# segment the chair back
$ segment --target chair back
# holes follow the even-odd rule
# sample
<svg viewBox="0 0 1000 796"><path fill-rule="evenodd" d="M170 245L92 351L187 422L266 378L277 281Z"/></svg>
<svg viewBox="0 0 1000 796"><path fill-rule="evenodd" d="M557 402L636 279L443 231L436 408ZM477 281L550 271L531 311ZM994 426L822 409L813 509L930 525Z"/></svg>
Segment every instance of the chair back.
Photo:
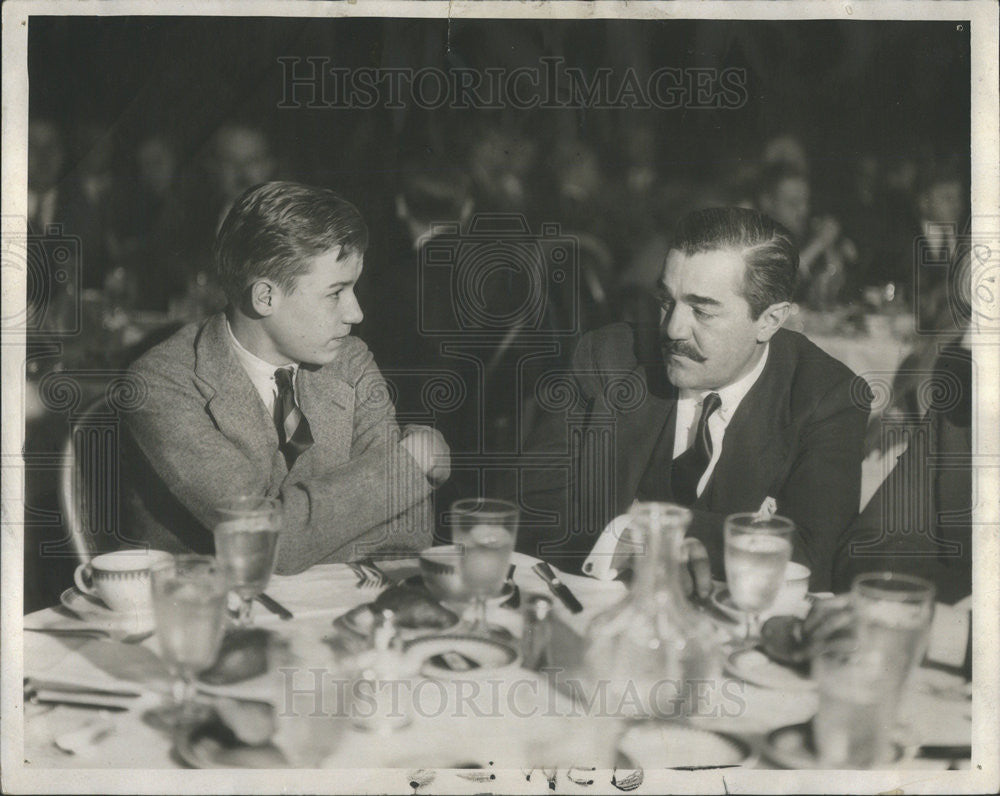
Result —
<svg viewBox="0 0 1000 796"><path fill-rule="evenodd" d="M126 537L121 522L121 449L123 433L121 410L105 397L101 397L70 418L70 430L64 447L59 482L59 502L70 543L78 559L83 563L100 554L126 547L141 546L141 542ZM59 544L65 551L65 539Z"/></svg>

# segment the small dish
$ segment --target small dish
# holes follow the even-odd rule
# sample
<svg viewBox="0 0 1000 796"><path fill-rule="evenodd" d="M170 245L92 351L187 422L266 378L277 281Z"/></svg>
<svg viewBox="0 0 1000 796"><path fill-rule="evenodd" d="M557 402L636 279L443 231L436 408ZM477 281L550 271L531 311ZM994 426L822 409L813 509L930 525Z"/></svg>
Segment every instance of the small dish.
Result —
<svg viewBox="0 0 1000 796"><path fill-rule="evenodd" d="M290 767L290 761L279 748L270 742L259 746L252 746L241 742L214 714L210 719L196 724L177 734L174 749L183 762L192 768L203 769L237 768L244 769L269 769Z"/></svg>
<svg viewBox="0 0 1000 796"><path fill-rule="evenodd" d="M817 756L813 743L812 723L803 723L782 727L773 731L765 737L762 752L770 760L785 768L794 769L816 769L824 767ZM891 751L891 759L884 762L881 766L892 767L901 762L907 755L906 749L894 740Z"/></svg>
<svg viewBox="0 0 1000 796"><path fill-rule="evenodd" d="M703 769L752 766L756 760L756 754L749 744L735 736L686 726L655 722L636 725L628 729L618 742L618 751L623 763L627 762L627 767L655 769L698 770Z"/></svg>
<svg viewBox="0 0 1000 796"><path fill-rule="evenodd" d="M468 635L453 634L429 636L413 641L407 645L405 653L424 676L439 679L466 679L494 675L498 670L518 666L521 654L514 647L496 640Z"/></svg>
<svg viewBox="0 0 1000 796"><path fill-rule="evenodd" d="M60 594L60 603L69 611L91 625L112 633L116 631L134 634L150 632L155 629L155 618L152 612L119 613L114 611L98 598L84 593L75 587L70 587Z"/></svg>
<svg viewBox="0 0 1000 796"><path fill-rule="evenodd" d="M726 659L725 668L732 675L750 684L770 689L802 692L815 691L817 687L816 683L806 675L791 667L780 664L770 658L758 648L744 648L732 652Z"/></svg>

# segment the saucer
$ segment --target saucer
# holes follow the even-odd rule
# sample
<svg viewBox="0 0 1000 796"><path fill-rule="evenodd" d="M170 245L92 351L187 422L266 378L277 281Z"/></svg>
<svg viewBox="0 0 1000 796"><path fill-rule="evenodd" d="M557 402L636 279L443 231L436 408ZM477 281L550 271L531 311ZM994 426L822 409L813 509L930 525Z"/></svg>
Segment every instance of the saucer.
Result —
<svg viewBox="0 0 1000 796"><path fill-rule="evenodd" d="M288 759L272 742L258 746L252 746L242 743L218 718L214 717L194 725L179 733L175 740L175 750L182 761L192 768L203 769L227 768L254 769L264 769L285 768L290 766Z"/></svg>
<svg viewBox="0 0 1000 796"><path fill-rule="evenodd" d="M114 611L98 598L87 594L74 587L70 587L60 594L60 604L89 625L108 631L125 631L132 634L147 632L155 629L155 618L152 611L121 613Z"/></svg>
<svg viewBox="0 0 1000 796"><path fill-rule="evenodd" d="M737 623L742 623L746 621L747 614L738 608L734 602L727 586L723 585L713 591L710 600L713 606L723 614ZM773 616L786 614L804 618L810 609L812 602L808 594L806 599L793 604L777 603L769 609L761 612L759 616L762 621Z"/></svg>
<svg viewBox="0 0 1000 796"><path fill-rule="evenodd" d="M429 636L409 643L406 648L406 656L419 663L421 675L439 679L466 679L487 676L501 669L516 666L520 660L520 654L515 648L499 641L475 636L458 634Z"/></svg>
<svg viewBox="0 0 1000 796"><path fill-rule="evenodd" d="M729 655L724 665L728 672L746 682L764 688L799 692L816 690L817 686L814 680L790 667L777 663L760 650L755 648L737 650Z"/></svg>
<svg viewBox="0 0 1000 796"><path fill-rule="evenodd" d="M741 766L751 768L756 758L751 746L735 736L699 729L665 723L645 723L631 727L621 738L618 744L618 751L623 761L635 768L692 770Z"/></svg>
<svg viewBox="0 0 1000 796"><path fill-rule="evenodd" d="M503 585L501 591L497 595L487 598L487 605L497 605L504 602L511 596L515 587L511 580L506 580ZM422 575L418 573L411 576L402 581L400 585L409 586L420 587L424 586L424 580ZM450 604L455 604L450 601L444 601Z"/></svg>
<svg viewBox="0 0 1000 796"><path fill-rule="evenodd" d="M825 767L820 761L813 745L812 728L810 722L782 727L769 733L764 740L762 751L768 759L783 767L793 769L816 769ZM890 754L890 759L880 763L878 767L891 767L901 762L907 754L903 746L894 740Z"/></svg>

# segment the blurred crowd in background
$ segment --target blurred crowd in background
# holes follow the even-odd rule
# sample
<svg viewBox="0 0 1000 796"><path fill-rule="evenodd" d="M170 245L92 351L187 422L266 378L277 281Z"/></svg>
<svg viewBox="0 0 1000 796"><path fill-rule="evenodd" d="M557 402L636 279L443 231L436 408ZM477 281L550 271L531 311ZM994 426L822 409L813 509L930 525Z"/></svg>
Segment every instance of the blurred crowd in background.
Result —
<svg viewBox="0 0 1000 796"><path fill-rule="evenodd" d="M485 451L514 452L531 426L537 376L566 365L577 335L616 320L657 322L659 307L653 295L676 221L689 210L724 204L758 208L786 226L801 247L800 280L792 327L810 334L871 341L893 336L890 353L908 345L908 361L886 357L902 380L933 366L937 333L957 340L968 315L962 244L969 222L969 59L967 30L951 23L708 22L329 19L33 18L29 32L28 232L27 454L57 451L66 439L66 414L30 389L51 372L108 375L181 326L220 310L225 302L211 274L214 236L233 201L255 183L288 179L331 188L356 204L369 225L370 243L358 292L366 318L357 329L390 379L400 418L438 422L452 446L455 494L483 493L475 462ZM741 70L746 92L739 107L502 109L421 109L413 99L375 109L289 107L286 60L318 57L345 67L518 70L556 56L591 78L599 69L647 76L653 68ZM43 509L53 503L51 472L29 472L27 505ZM897 407L918 413L917 384L896 390ZM428 248L452 254L443 277L427 264ZM480 257L473 278L455 286L462 257ZM444 367L460 382L430 385L426 373ZM60 528L37 530L58 539Z"/></svg>

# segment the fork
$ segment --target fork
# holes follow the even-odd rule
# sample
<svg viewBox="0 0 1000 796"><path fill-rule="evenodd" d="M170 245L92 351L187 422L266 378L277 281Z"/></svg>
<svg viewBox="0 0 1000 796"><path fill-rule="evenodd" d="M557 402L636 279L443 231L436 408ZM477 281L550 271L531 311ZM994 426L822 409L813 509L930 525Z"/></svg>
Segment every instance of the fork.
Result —
<svg viewBox="0 0 1000 796"><path fill-rule="evenodd" d="M370 570L359 562L348 562L348 565L359 578L357 587L363 589L375 589L379 588L383 585L380 580L379 575Z"/></svg>
<svg viewBox="0 0 1000 796"><path fill-rule="evenodd" d="M367 557L357 563L367 571L375 582L375 587L384 587L392 584L392 580L386 574L377 564L372 557Z"/></svg>

